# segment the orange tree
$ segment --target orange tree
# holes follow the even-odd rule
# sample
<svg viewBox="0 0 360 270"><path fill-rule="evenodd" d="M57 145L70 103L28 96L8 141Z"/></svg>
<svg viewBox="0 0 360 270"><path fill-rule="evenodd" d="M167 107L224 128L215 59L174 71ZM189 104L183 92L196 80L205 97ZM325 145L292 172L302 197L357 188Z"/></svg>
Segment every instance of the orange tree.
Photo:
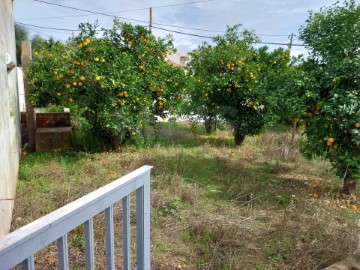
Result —
<svg viewBox="0 0 360 270"><path fill-rule="evenodd" d="M332 164L337 173L344 181L344 193L355 193L356 181L360 179L360 60L360 6L351 0L344 2L343 6L336 5L322 9L318 12L311 12L305 26L300 29L300 37L306 44L310 52L309 60L303 65L306 76L305 81L306 88L311 99L307 103L307 112L303 120L306 127L305 132L307 139L304 146L304 150L308 157L325 155Z"/></svg>
<svg viewBox="0 0 360 270"><path fill-rule="evenodd" d="M275 72L268 73L266 78L265 89L269 111L269 117L274 122L279 122L287 124L292 124L292 143L294 143L295 139L296 130L299 125L304 129L305 125L301 119L306 116L308 108L307 103L313 103L313 97L310 92L306 88L306 74L302 67L303 67L301 57L295 58L294 56L290 61L290 59L282 69ZM286 52L286 56L288 57L288 52Z"/></svg>
<svg viewBox="0 0 360 270"><path fill-rule="evenodd" d="M226 34L222 36L213 37L213 45L205 43L190 54L192 58L189 65L189 69L194 77L194 84L191 94L191 101L196 105L194 111L203 115L206 121L210 121L218 117L225 119L233 127L235 144L240 146L247 135L253 135L259 133L265 123L266 103L266 98L264 95L264 82L267 73L271 70L277 70L286 64L285 57L287 56L283 50L279 50L269 53L267 47L255 48L258 39L253 32L247 30L239 31L240 25L236 25L228 28Z"/></svg>
<svg viewBox="0 0 360 270"><path fill-rule="evenodd" d="M180 68L175 68L165 60L165 54L174 49L170 38L156 38L144 27L121 23L115 20L113 29L101 30L104 34L99 38L96 25L84 24L80 25L81 34L69 40L67 45L51 40L43 43L39 51L35 52L35 58L31 63L27 72L30 79L31 90L30 98L34 106L45 106L49 104L59 104L78 109L98 133L109 139L113 147L117 147L121 142L137 134L145 124L149 122L154 114L163 115L169 112L175 112L182 101L182 96L186 88L185 72Z"/></svg>

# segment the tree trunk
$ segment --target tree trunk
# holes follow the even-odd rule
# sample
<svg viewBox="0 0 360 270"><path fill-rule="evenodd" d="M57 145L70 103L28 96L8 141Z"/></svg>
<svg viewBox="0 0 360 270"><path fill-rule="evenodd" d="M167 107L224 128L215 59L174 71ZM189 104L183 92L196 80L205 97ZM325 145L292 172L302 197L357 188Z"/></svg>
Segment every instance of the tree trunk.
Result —
<svg viewBox="0 0 360 270"><path fill-rule="evenodd" d="M353 177L348 177L344 179L343 186L343 193L350 195L354 195L356 191L356 179Z"/></svg>
<svg viewBox="0 0 360 270"><path fill-rule="evenodd" d="M294 121L292 127L292 134L291 139L291 143L293 146L295 142L295 138L296 132L297 123L298 122Z"/></svg>
<svg viewBox="0 0 360 270"><path fill-rule="evenodd" d="M209 117L211 118L206 118L204 122L205 129L208 134L209 134L216 130L216 123L213 118Z"/></svg>
<svg viewBox="0 0 360 270"><path fill-rule="evenodd" d="M122 142L121 137L121 133L113 135L109 138L110 140L110 144L112 148L112 149L116 150L119 149Z"/></svg>
<svg viewBox="0 0 360 270"><path fill-rule="evenodd" d="M235 144L236 146L240 146L243 142L245 138L245 136L240 133L240 127L236 125L235 127L234 125L234 138Z"/></svg>

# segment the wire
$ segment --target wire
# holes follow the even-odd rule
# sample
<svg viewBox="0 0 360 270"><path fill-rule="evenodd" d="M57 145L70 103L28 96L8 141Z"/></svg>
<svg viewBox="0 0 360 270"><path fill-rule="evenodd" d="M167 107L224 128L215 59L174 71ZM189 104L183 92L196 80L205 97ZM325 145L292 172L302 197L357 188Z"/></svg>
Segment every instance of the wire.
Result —
<svg viewBox="0 0 360 270"><path fill-rule="evenodd" d="M42 0L35 0L33 1L44 3L49 5L53 5L61 7L90 13L94 15L101 15L109 17L117 17L126 20L134 21L144 23L149 25L149 21L140 20L136 19L123 17L119 16L111 15L113 13L118 13L116 12L106 13L101 12L97 12L89 10L77 8L69 6L53 3ZM225 31L213 30L203 29L199 28L185 27L173 25L158 23L153 22L152 24L155 25L184 29L194 30L208 32L212 32L225 33ZM195 3L208 2L215 1L213 0L206 0L202 1L196 1L178 4L167 5L165 6L158 6L153 8L168 7L179 5L182 5ZM288 36L290 35L280 34L258 34L256 35L265 36ZM142 9L137 9L140 10L144 10ZM118 12L122 12L123 11L118 11ZM79 15L82 16L86 16L84 15ZM131 11L133 10L129 10L127 11Z"/></svg>
<svg viewBox="0 0 360 270"><path fill-rule="evenodd" d="M50 38L53 38L60 41L65 42L65 40L58 38L52 36L46 33L33 29L32 27L26 26L22 24L21 24L22 26L30 31L37 33L41 35L44 35ZM19 24L18 22L17 24Z"/></svg>
<svg viewBox="0 0 360 270"><path fill-rule="evenodd" d="M60 31L72 31L70 32L79 31L83 31L79 29L75 30L71 29L57 28L48 27L40 26L29 24L22 23L20 22L16 22L16 24L20 24L19 25L31 27L43 29L55 30Z"/></svg>
<svg viewBox="0 0 360 270"><path fill-rule="evenodd" d="M66 8L74 10L87 12L93 14L101 15L109 17L117 17L122 19L136 21L138 22L149 23L146 21L136 19L128 18L117 16L116 16L101 12L97 12L89 10L77 8L69 6L53 3L48 2L41 0L35 0L33 1L44 3L50 5L58 6L64 8Z"/></svg>
<svg viewBox="0 0 360 270"><path fill-rule="evenodd" d="M268 42L258 42L259 44L272 45L284 45L289 46L289 43L284 43ZM297 46L304 47L307 45L301 44L293 44L290 46Z"/></svg>
<svg viewBox="0 0 360 270"><path fill-rule="evenodd" d="M199 37L211 39L213 38L209 36L204 36L190 33L186 33L174 30L171 30L159 27L152 26L152 28L162 30L164 31L176 33L184 35Z"/></svg>
<svg viewBox="0 0 360 270"><path fill-rule="evenodd" d="M185 35L199 37L204 38L211 39L214 37L208 36L199 35L195 34L182 32L174 30L167 29L153 26L154 29L157 29L169 32ZM60 28L56 28L40 26L28 24L25 24L20 22L16 22L16 23L24 26L33 27L37 28L54 30L61 31L68 31L72 32L77 31L83 31L78 29L77 30ZM287 46L290 44L286 43L268 42L258 42L259 44L270 45L282 45ZM300 44L292 44L292 46L304 46L306 45ZM105 31L105 29L101 30L97 30L98 32Z"/></svg>
<svg viewBox="0 0 360 270"><path fill-rule="evenodd" d="M80 17L89 16L89 14L85 14L87 15L73 15L61 16L49 17L31 18L20 18L20 19L24 20L28 20L47 19L67 18L69 17ZM181 3L176 4L159 6L154 6L150 8L162 8L175 6L192 4L194 3L211 2L215 0L205 0L203 1L197 1ZM131 9L127 10L123 10L111 12L107 13L109 14L113 14L127 12L138 11L145 10L149 10L150 7L146 7L148 8ZM49 4L54 4L52 3L46 3ZM91 14L94 15L99 15L97 14ZM41 1L44 2L46 1ZM66 6L61 6L64 7Z"/></svg>

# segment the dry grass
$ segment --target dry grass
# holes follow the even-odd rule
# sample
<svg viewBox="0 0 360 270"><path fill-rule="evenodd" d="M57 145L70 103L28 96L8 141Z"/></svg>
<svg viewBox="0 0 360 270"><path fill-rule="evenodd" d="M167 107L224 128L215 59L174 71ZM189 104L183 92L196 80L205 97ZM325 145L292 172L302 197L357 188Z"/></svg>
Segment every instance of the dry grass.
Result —
<svg viewBox="0 0 360 270"><path fill-rule="evenodd" d="M338 196L340 183L323 161L308 161L302 158L297 147L290 145L290 134L286 132L269 131L259 136L246 139L244 145L239 148L233 146L231 131L223 131L207 136L201 128L169 123L162 125L156 141L152 147L140 148L128 145L119 152L111 152L91 154L74 152L46 154L34 154L24 159L21 166L20 178L12 228L15 229L131 171L144 164L154 166L152 177L152 240L152 269L320 269L348 256L359 258L359 212L352 210L347 206L358 205L358 200ZM81 226L69 235L72 269L82 269L84 265L83 231ZM103 214L95 218L97 269L104 269L104 239ZM56 247L51 246L39 254L37 262L39 269L56 269ZM117 266L121 269L121 208L117 205L115 215Z"/></svg>

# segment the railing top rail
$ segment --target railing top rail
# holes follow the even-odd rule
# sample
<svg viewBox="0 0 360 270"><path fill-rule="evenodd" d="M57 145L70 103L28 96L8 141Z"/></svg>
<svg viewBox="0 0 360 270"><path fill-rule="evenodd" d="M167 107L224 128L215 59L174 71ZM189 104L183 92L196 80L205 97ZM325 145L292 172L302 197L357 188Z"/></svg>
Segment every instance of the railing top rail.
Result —
<svg viewBox="0 0 360 270"><path fill-rule="evenodd" d="M145 181L149 180L150 172L153 167L146 165L96 190L58 209L53 212L26 225L13 232L6 235L0 239L0 264L2 263L2 259L7 260L15 256L20 256L26 258L57 239L74 228L80 225L89 219L145 184ZM25 246L30 243L31 248ZM12 264L8 261L8 265Z"/></svg>

